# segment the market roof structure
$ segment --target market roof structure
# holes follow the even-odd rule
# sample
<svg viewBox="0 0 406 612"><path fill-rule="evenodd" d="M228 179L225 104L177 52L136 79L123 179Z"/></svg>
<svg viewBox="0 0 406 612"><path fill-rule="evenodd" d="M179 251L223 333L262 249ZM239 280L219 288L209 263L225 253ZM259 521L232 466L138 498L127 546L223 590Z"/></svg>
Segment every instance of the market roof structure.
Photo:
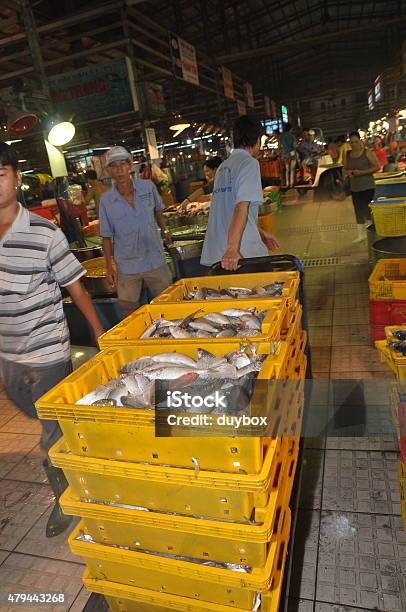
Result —
<svg viewBox="0 0 406 612"><path fill-rule="evenodd" d="M398 65L398 71L393 78L403 79L400 66L406 19L406 3L399 0L153 0L148 1L74 0L2 0L0 4L0 90L12 86L17 77L30 80L41 76L34 61L36 35L46 79L55 75L128 55L133 61L136 79L160 84L163 88L166 110L155 122L157 129L167 124L173 112L179 112L196 121L225 123L237 115L236 102L224 97L220 70L223 65L232 70L236 99L244 99L244 81L252 83L255 96L255 112L265 117L264 95L294 108L298 101L306 110L306 101L325 95L332 99L352 91L355 95L345 121L354 122L366 105L367 93L377 75ZM199 87L174 78L169 43L169 32L174 32L196 47L199 75ZM97 118L92 126L92 136L116 139L134 129L137 117L131 114L110 120ZM27 20L27 11L32 11L33 28ZM84 129L78 131L78 137L86 136ZM322 114L313 121L323 121Z"/></svg>

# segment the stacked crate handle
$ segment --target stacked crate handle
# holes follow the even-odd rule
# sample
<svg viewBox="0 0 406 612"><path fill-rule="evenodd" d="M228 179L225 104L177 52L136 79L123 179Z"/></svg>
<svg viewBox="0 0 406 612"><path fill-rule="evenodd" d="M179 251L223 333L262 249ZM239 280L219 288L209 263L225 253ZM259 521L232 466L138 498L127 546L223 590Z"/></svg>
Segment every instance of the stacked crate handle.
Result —
<svg viewBox="0 0 406 612"><path fill-rule="evenodd" d="M288 254L241 259L237 262L239 266L236 271L229 271L222 268L220 262L215 263L208 271L208 275L216 275L250 273L266 271L268 272L298 270L300 275L299 294L299 300L302 306L302 327L308 333L308 323L306 299L304 280L304 266L298 257ZM280 612L287 612L289 596L291 572L292 572L293 546L298 512L302 475L303 440L301 435L297 468L292 490L291 505L291 535L288 547L288 558L284 575L280 608ZM306 416L309 411L309 402L311 394L311 381L305 393L305 407L303 421L303 432L306 427ZM306 379L312 379L311 353L308 341L305 352L307 359Z"/></svg>

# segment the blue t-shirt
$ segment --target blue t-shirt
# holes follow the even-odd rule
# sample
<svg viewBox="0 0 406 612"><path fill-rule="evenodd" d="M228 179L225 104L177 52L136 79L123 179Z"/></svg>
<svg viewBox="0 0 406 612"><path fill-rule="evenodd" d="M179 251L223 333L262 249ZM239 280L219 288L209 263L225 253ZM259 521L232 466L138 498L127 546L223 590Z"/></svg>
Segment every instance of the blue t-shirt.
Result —
<svg viewBox="0 0 406 612"><path fill-rule="evenodd" d="M100 225L100 236L113 239L114 256L119 272L126 274L144 273L155 269L165 264L164 248L159 229L155 220L154 211L162 211L165 207L154 184L149 180L137 179L133 181L135 194L135 206L131 205L119 192L115 186L103 194L101 198L99 211Z"/></svg>
<svg viewBox="0 0 406 612"><path fill-rule="evenodd" d="M205 237L201 259L201 265L210 266L221 260L226 250L229 227L236 203L248 201L249 203L247 223L243 232L239 250L243 258L254 257L268 255L268 251L261 239L257 225L258 211L259 205L263 200L259 163L245 149L235 149L227 160L222 163L216 173L207 229Z"/></svg>

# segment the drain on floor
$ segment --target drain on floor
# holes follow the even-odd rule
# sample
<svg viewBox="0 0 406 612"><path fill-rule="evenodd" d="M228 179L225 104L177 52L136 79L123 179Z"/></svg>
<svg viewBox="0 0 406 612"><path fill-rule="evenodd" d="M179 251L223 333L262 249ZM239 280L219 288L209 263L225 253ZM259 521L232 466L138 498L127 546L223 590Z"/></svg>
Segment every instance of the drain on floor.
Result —
<svg viewBox="0 0 406 612"><path fill-rule="evenodd" d="M340 261L338 257L326 257L322 258L315 258L303 259L302 262L305 268L311 267L326 266L339 265Z"/></svg>
<svg viewBox="0 0 406 612"><path fill-rule="evenodd" d="M357 255L344 256L344 255L339 257L333 256L329 257L309 258L304 258L301 260L304 267L308 268L309 267L328 266L347 265L359 266L368 264L367 254L361 253Z"/></svg>

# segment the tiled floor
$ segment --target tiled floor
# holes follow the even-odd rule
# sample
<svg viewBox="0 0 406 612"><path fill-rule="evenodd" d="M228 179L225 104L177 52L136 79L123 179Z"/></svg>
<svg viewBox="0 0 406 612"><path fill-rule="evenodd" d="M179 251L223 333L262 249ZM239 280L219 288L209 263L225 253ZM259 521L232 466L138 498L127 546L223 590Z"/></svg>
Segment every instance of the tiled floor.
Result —
<svg viewBox="0 0 406 612"><path fill-rule="evenodd" d="M356 431L347 437L339 436L341 414L337 410L347 392L341 385L345 379L365 380L363 393L368 413L367 433L386 427L387 381L392 375L379 360L369 341L368 298L366 244L351 244L357 234L351 201L314 203L309 193L301 205L285 207L277 219L281 247L280 252L290 252L302 258L353 256L353 261L344 265L306 268L306 287L315 383L311 409L318 432L305 440L303 487L301 495L288 612L366 612L372 610L399 612L406 610L406 533L402 530L396 476L396 447L390 434L359 438ZM58 608L45 608L80 612L89 597L81 582L82 562L68 551L66 535L50 540L45 540L44 529L53 498L42 469L37 423L21 415L0 391L0 610L30 610L39 608L9 605L1 598L6 591L24 589L65 592L65 604ZM358 417L359 402L354 394L352 412ZM324 425L328 422L331 429L327 437ZM86 359L80 350L77 358Z"/></svg>
<svg viewBox="0 0 406 612"><path fill-rule="evenodd" d="M352 245L356 229L350 227L342 232L324 231L295 235L296 253L310 257L354 255L354 264L310 268L305 271L314 377L318 386L310 409L315 413L322 408L320 420L331 418L335 428L338 415L337 408L348 393L343 387L345 379L365 380L361 403L353 396L353 406L347 406L355 415L365 401L369 428L387 432L375 437L343 437L343 427L336 438L331 430L327 436L308 438L305 443L302 490L293 558L292 577L288 612L358 612L374 610L397 612L406 611L406 534L402 527L399 504L399 488L396 471L397 447L389 423L387 383L393 376L380 361L369 337L368 294L368 266L366 262L366 244ZM309 216L306 221L301 210L298 216L304 226L351 222L351 204L347 202L321 204L317 213L315 204L309 203ZM337 213L336 221L325 221L326 213L321 212L324 206L328 206L332 220ZM328 415L323 413L326 397L330 406ZM333 379L340 386L332 388L326 379ZM287 215L294 216L294 207L290 207ZM323 392L322 385L331 390Z"/></svg>

